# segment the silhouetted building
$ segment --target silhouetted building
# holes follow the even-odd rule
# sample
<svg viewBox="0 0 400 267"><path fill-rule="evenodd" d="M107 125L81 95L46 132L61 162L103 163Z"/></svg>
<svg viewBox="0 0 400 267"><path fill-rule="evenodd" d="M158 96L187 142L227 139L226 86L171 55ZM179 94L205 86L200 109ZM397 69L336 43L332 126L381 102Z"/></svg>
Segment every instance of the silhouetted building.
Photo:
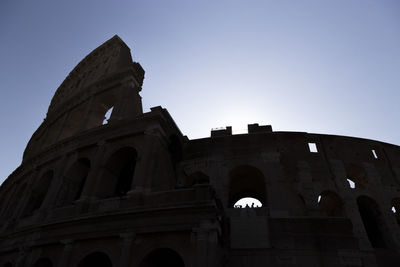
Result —
<svg viewBox="0 0 400 267"><path fill-rule="evenodd" d="M270 126L248 125L248 134L232 135L231 127L212 131L209 138L190 140L182 134L167 111L159 106L143 114L140 94L145 72L138 63L132 62L130 50L118 36L114 36L83 59L68 76L55 93L44 121L33 135L25 150L22 163L0 187L0 266L66 267L70 266L131 267L176 266L196 267L309 266L400 266L400 147L382 142L357 138L296 132L274 132ZM262 206L236 203L245 196L260 200Z"/></svg>

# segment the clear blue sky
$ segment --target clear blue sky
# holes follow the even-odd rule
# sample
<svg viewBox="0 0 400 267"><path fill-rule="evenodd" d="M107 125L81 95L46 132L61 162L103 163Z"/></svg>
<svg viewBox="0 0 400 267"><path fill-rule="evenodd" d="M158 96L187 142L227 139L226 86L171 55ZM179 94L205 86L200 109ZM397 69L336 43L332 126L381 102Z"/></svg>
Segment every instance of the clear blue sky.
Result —
<svg viewBox="0 0 400 267"><path fill-rule="evenodd" d="M55 90L79 61L94 49L115 34L119 35L131 49L134 60L140 62L146 72L142 95L145 112L152 106L160 105L167 108L184 134L192 139L209 136L211 128L232 125L235 132L246 128L247 123L271 124L277 131L300 131L355 136L379 140L399 145L400 81L400 1L394 0L277 1L243 0L194 1L186 0L107 1L1 0L0 5L0 109L1 113L0 150L0 183L21 163L23 151L30 137L43 120Z"/></svg>

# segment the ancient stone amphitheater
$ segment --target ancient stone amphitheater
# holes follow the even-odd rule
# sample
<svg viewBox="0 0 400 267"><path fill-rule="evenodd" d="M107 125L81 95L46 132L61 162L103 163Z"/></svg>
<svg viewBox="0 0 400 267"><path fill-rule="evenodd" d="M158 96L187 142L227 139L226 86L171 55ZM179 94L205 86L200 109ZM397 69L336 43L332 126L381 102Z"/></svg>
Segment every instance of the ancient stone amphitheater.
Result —
<svg viewBox="0 0 400 267"><path fill-rule="evenodd" d="M114 36L92 52L79 63L56 91L44 121L33 135L25 150L22 163L0 187L0 266L7 267L18 266L49 267L53 266L144 267L160 266L197 267L310 266L400 266L400 147L382 142L358 138L297 132L273 132L271 126L248 125L248 134L232 135L231 127L211 131L211 137L191 140L182 134L165 108L155 107L143 114L140 94L144 73L140 65L132 61L130 50L118 36ZM251 197L262 202L262 207L240 207L237 201L245 197Z"/></svg>

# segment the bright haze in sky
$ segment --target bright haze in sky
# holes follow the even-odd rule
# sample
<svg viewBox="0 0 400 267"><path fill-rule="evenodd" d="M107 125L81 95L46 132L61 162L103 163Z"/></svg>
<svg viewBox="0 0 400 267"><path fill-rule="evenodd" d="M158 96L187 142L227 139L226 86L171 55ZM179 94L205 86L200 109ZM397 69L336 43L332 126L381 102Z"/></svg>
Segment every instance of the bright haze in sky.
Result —
<svg viewBox="0 0 400 267"><path fill-rule="evenodd" d="M378 140L399 145L400 81L400 0L277 1L245 0L193 1L188 0L106 1L1 0L0 5L0 97L1 101L0 162L0 183L21 163L24 148L31 136L43 120L55 91L73 68L90 52L117 33L131 49L133 60L139 62L146 71L142 93L144 111L148 112L150 107L160 105L168 110L183 133L191 139L209 137L211 127L233 126L233 133L241 132L250 123L271 124L275 131L298 131L353 136Z"/></svg>

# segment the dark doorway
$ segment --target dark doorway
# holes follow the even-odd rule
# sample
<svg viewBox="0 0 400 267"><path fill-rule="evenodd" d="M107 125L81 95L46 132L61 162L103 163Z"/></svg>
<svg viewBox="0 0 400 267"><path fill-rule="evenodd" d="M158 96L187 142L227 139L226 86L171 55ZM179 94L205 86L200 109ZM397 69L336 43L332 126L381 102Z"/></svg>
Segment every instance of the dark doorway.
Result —
<svg viewBox="0 0 400 267"><path fill-rule="evenodd" d="M135 170L137 157L137 153L135 149L131 147L124 147L115 152L108 160L105 165L104 169L102 187L100 194L102 198L103 197L124 196L130 190Z"/></svg>
<svg viewBox="0 0 400 267"><path fill-rule="evenodd" d="M360 214L366 231L371 244L375 248L387 248L387 243L385 239L385 234L383 230L384 224L381 213L377 204L374 200L366 196L361 196L357 198L357 202Z"/></svg>

